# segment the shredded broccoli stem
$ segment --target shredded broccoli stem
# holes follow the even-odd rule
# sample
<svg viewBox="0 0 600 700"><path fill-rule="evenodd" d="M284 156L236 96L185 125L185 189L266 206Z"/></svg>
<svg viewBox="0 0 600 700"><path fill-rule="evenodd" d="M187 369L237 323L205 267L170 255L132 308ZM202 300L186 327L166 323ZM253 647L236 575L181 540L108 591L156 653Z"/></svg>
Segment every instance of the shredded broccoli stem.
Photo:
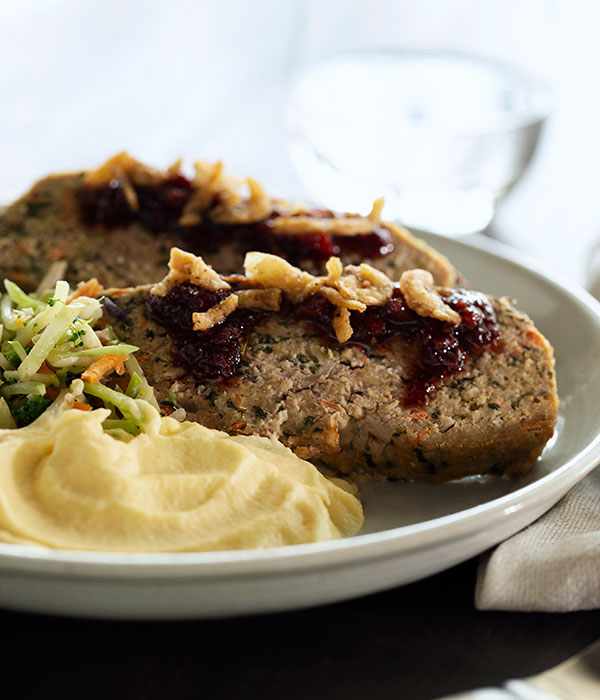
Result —
<svg viewBox="0 0 600 700"><path fill-rule="evenodd" d="M20 376L24 381L37 371L61 337L67 330L78 314L79 308L76 304L65 306L45 329L27 356L18 368Z"/></svg>
<svg viewBox="0 0 600 700"><path fill-rule="evenodd" d="M13 282L7 279L4 280L4 285L9 296L12 302L20 309L26 308L37 309L45 304L32 296L28 295L17 285Z"/></svg>
<svg viewBox="0 0 600 700"><path fill-rule="evenodd" d="M140 424L144 417L142 411L136 403L136 400L129 397L122 393L98 383L91 384L90 382L84 380L84 393L100 399L111 405L115 406L124 416L132 419Z"/></svg>
<svg viewBox="0 0 600 700"><path fill-rule="evenodd" d="M0 399L0 429L12 429L16 428L16 424L9 407L5 399L2 396Z"/></svg>
<svg viewBox="0 0 600 700"><path fill-rule="evenodd" d="M144 385L142 380L138 374L134 372L127 387L126 391L126 395L132 398L137 398Z"/></svg>
<svg viewBox="0 0 600 700"><path fill-rule="evenodd" d="M43 383L46 385L59 386L60 382L59 378L55 373L49 374L36 373L30 377L30 381ZM11 369L4 372L4 376L6 380L19 380L19 375L18 370Z"/></svg>
<svg viewBox="0 0 600 700"><path fill-rule="evenodd" d="M33 395L44 396L46 392L46 385L40 382L26 381L18 382L4 386L0 390L0 395L6 397L19 394L26 395Z"/></svg>
<svg viewBox="0 0 600 700"><path fill-rule="evenodd" d="M110 418L103 421L103 426L105 430L114 430L121 429L133 435L137 435L140 431L140 427L135 421L128 419L110 419Z"/></svg>
<svg viewBox="0 0 600 700"><path fill-rule="evenodd" d="M58 354L58 358L70 357L89 356L116 355L121 355L125 356L140 349L136 346L125 344L119 344L117 345L112 345L89 348L82 350L60 353Z"/></svg>
<svg viewBox="0 0 600 700"><path fill-rule="evenodd" d="M138 374L143 384L143 386L139 393L137 398L145 400L149 403L159 412L160 408L156 399L153 388L149 384L145 377L141 366L135 356L131 355L125 360L125 366L130 375Z"/></svg>
<svg viewBox="0 0 600 700"><path fill-rule="evenodd" d="M8 345L13 351L22 362L26 358L27 354L26 350L18 340L8 340Z"/></svg>
<svg viewBox="0 0 600 700"><path fill-rule="evenodd" d="M12 301L8 295L3 295L0 301L0 318L5 328L12 331L16 331L18 328L14 321L14 318L12 306Z"/></svg>

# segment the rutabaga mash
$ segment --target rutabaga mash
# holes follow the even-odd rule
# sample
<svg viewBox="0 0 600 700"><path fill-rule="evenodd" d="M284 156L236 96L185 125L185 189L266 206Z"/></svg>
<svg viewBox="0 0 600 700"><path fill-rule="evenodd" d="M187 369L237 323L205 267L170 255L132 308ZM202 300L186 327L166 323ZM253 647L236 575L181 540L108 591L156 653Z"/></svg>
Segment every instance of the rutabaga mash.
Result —
<svg viewBox="0 0 600 700"><path fill-rule="evenodd" d="M109 412L103 408L88 412L76 410L49 410L31 425L17 430L0 430L0 541L68 549L134 552L199 551L270 547L332 539L357 534L363 523L362 507L346 482L324 478L313 465L294 456L292 452L275 441L253 437L234 437L191 423L161 417L150 405L143 402L147 413L144 433L121 441L103 431L102 424Z"/></svg>

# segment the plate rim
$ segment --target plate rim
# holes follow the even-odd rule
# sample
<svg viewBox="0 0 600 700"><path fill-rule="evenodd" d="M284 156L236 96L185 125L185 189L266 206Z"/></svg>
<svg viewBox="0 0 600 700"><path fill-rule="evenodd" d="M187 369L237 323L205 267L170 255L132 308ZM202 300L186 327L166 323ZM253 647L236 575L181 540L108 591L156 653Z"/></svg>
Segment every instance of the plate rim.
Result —
<svg viewBox="0 0 600 700"><path fill-rule="evenodd" d="M215 578L270 575L276 572L306 571L343 566L439 546L472 531L474 523L481 519L491 528L516 511L521 511L541 489L552 506L568 490L595 468L600 461L600 430L585 447L552 472L510 493L451 514L386 530L330 541L247 550L234 550L210 552L132 553L57 549L0 542L0 570L8 572L35 570L37 574L81 578L89 576L124 579ZM449 238L420 231L415 234L435 247L437 242L451 240L454 245L483 252L530 274L568 295L575 304L591 313L600 329L600 303L578 284L526 253L481 234L475 234L465 239Z"/></svg>

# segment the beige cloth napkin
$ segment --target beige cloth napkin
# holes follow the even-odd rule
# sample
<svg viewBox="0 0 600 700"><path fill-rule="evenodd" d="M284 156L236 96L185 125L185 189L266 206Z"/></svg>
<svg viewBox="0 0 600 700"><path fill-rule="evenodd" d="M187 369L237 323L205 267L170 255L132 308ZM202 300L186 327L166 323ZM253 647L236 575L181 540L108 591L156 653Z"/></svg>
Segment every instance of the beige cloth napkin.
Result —
<svg viewBox="0 0 600 700"><path fill-rule="evenodd" d="M597 468L569 492L556 506L527 528L501 544L489 554L483 556L479 567L475 601L478 609L559 612L600 608L600 468Z"/></svg>

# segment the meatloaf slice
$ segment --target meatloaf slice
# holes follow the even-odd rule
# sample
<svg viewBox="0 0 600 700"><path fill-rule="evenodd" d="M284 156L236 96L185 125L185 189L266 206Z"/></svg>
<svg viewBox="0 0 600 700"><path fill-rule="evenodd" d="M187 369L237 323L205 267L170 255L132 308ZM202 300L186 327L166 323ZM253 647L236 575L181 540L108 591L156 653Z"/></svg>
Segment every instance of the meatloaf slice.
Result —
<svg viewBox="0 0 600 700"><path fill-rule="evenodd" d="M264 302L274 276L259 284L256 264L251 277L212 278L197 267L195 276L173 272L159 285L109 291L105 318L122 340L140 346L139 360L166 413L183 406L189 419L234 434L274 435L301 456L342 474L365 479L391 478L439 482L482 473L518 477L532 467L554 430L558 407L552 348L527 316L506 300L478 293L406 284L406 278L380 295L367 268L343 272L331 263L328 280L315 283L306 278L282 279L283 296L276 311ZM357 296L337 297L331 290L349 289L338 281L359 278ZM362 312L335 305L359 298L372 300ZM337 322L341 314L350 322L352 337L340 343L347 327ZM226 309L235 295L239 298L236 310ZM258 291L258 295L242 302L245 293Z"/></svg>
<svg viewBox="0 0 600 700"><path fill-rule="evenodd" d="M253 249L277 254L314 273L322 273L330 255L340 255L345 264L367 261L396 280L405 269L418 267L432 271L437 284L453 286L458 275L448 260L400 226L380 221L380 202L369 216L337 215L330 211L312 209L269 197L254 180L243 181L223 175L220 164L196 163L196 176L189 180L179 170L179 162L164 172L154 170L121 153L96 171L50 176L36 183L30 191L0 214L0 277L10 278L29 291L36 287L54 261L67 261L65 277L72 284L95 276L106 286L128 286L157 281L162 277L171 247L175 245L199 254L224 274L243 272L244 253Z"/></svg>

